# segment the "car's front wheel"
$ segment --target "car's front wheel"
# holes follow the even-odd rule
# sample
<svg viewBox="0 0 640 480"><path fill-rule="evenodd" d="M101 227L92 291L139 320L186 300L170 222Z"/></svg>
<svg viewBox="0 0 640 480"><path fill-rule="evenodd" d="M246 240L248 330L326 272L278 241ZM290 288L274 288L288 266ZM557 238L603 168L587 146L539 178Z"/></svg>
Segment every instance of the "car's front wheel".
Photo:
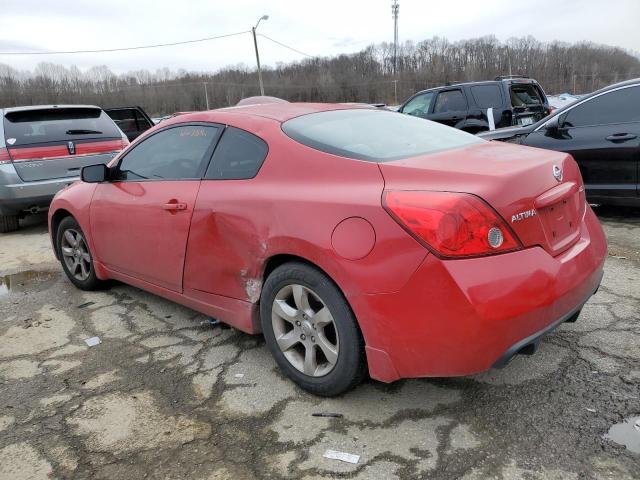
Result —
<svg viewBox="0 0 640 480"><path fill-rule="evenodd" d="M100 288L102 283L96 276L91 253L85 235L76 220L72 217L67 217L63 219L58 227L56 237L56 245L59 258L66 275L72 283L82 290L94 290Z"/></svg>
<svg viewBox="0 0 640 480"><path fill-rule="evenodd" d="M366 373L364 343L355 318L348 304L337 286L323 273L304 263L292 262L277 267L268 277L263 288L260 305L261 321L266 342L279 367L302 388L317 395L334 396L345 392L359 383Z"/></svg>

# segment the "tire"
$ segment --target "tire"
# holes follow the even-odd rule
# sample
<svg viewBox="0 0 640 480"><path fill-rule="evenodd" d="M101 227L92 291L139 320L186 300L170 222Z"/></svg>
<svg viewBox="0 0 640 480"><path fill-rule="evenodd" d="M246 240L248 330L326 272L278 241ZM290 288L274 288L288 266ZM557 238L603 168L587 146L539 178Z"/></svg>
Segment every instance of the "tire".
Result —
<svg viewBox="0 0 640 480"><path fill-rule="evenodd" d="M7 233L12 232L18 230L19 226L18 215L0 215L0 233Z"/></svg>
<svg viewBox="0 0 640 480"><path fill-rule="evenodd" d="M262 326L267 345L278 365L286 375L303 389L316 395L329 397L339 395L353 388L362 381L366 373L364 342L353 312L339 289L325 274L306 264L298 262L290 262L277 267L268 277L263 287L260 302L260 313ZM314 361L307 361L307 355L310 350Z"/></svg>
<svg viewBox="0 0 640 480"><path fill-rule="evenodd" d="M99 289L105 284L96 277L92 256L85 235L76 220L72 216L67 216L61 221L56 232L56 247L59 259L65 273L70 281L79 289L89 291Z"/></svg>

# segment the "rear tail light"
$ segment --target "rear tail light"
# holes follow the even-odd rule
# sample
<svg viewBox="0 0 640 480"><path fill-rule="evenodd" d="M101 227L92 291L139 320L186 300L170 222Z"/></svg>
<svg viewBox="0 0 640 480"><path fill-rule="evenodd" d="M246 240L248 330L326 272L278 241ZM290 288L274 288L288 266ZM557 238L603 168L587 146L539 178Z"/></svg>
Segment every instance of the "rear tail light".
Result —
<svg viewBox="0 0 640 480"><path fill-rule="evenodd" d="M449 192L425 191L386 191L383 202L385 208L397 222L419 241L438 256L452 258L482 256L522 249L520 242L502 218L486 203L478 197L470 194Z"/></svg>
<svg viewBox="0 0 640 480"><path fill-rule="evenodd" d="M4 164L11 163L11 157L10 157L7 149L5 148L0 148L0 164Z"/></svg>

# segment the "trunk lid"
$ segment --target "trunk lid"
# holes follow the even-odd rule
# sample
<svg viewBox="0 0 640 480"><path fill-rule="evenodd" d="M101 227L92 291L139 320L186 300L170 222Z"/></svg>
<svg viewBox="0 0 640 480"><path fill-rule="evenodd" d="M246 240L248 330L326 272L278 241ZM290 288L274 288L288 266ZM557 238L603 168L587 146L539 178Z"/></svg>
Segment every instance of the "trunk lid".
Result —
<svg viewBox="0 0 640 480"><path fill-rule="evenodd" d="M540 246L553 255L559 254L575 243L580 237L580 227L586 208L583 182L577 165L568 154L496 142L488 142L479 145L379 164L385 183L385 190L426 190L470 193L479 196L498 212L515 233L525 247ZM562 170L561 182L554 177L555 166Z"/></svg>
<svg viewBox="0 0 640 480"><path fill-rule="evenodd" d="M82 167L93 164L109 162L125 145L122 134L115 124L101 109L93 107L48 107L44 108L23 109L6 112L4 120L5 143L11 160L17 173L23 181L35 181L78 176Z"/></svg>

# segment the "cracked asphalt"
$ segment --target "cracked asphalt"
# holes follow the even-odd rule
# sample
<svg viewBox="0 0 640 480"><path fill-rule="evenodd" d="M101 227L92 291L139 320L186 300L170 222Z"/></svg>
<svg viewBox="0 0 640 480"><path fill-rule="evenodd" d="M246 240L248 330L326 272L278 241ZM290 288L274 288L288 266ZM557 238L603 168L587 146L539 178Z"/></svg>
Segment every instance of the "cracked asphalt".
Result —
<svg viewBox="0 0 640 480"><path fill-rule="evenodd" d="M321 399L303 392L279 373L261 338L210 325L205 316L121 283L101 292L83 293L66 280L50 249L44 216L33 217L21 231L0 236L0 329L0 479L76 478L81 479L187 479L336 478L373 479L437 478L442 479L640 479L640 455L605 437L611 426L640 413L640 210L598 207L597 211L611 243L602 288L584 308L577 323L564 325L546 337L534 357L517 357L507 368L465 378L404 380L390 385L369 381L341 398ZM357 465L322 457L327 448L360 455ZM98 335L103 343L88 348L83 340ZM314 417L315 412L342 413L342 418Z"/></svg>

